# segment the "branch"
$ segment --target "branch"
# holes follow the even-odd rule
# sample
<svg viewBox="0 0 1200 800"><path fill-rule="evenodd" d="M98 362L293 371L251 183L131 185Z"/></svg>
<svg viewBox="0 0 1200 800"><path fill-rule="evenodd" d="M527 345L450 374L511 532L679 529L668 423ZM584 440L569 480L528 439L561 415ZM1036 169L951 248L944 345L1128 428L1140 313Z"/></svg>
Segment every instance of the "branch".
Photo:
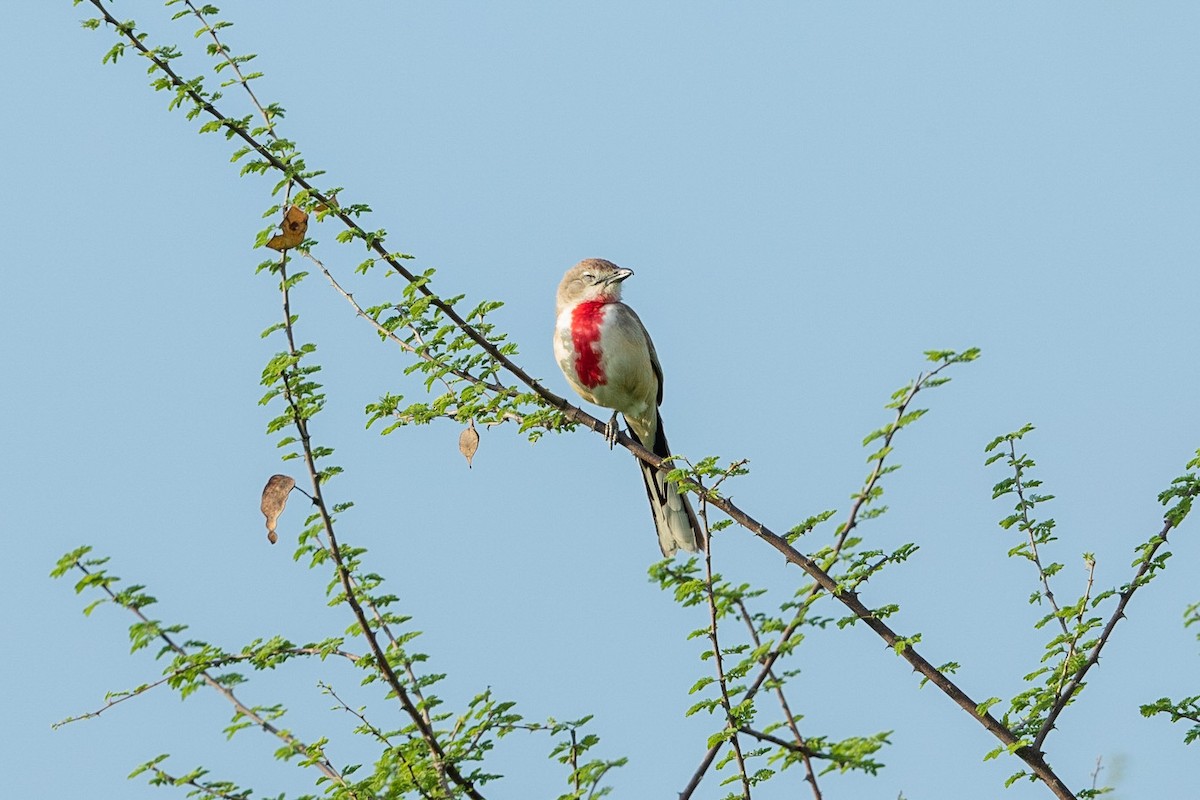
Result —
<svg viewBox="0 0 1200 800"><path fill-rule="evenodd" d="M1049 576L1041 562L1033 522L1029 519L1028 510L1030 504L1024 497L1025 482L1022 480L1025 457L1019 460L1015 452L1015 440L1009 437L1010 458L1015 470L1014 487L1018 497L1018 507L1021 518L1021 526L1025 531L1029 540L1032 560L1036 567L1044 589L1044 593L1065 636L1071 635L1049 583Z"/></svg>
<svg viewBox="0 0 1200 800"><path fill-rule="evenodd" d="M66 718L56 723L52 727L57 728L70 723L98 717L103 713L121 703L146 693L177 678L196 671L195 666L184 669L174 670L155 681L140 686L128 691L109 693L103 706L93 711ZM357 655L340 650L324 651L318 648L290 648L279 652L295 655L338 655L357 663L359 658ZM230 664L243 662L254 658L253 654L244 653L229 655L207 662L202 671L219 668Z"/></svg>
<svg viewBox="0 0 1200 800"><path fill-rule="evenodd" d="M313 490L312 499L318 511L327 540L329 553L334 559L337 575L342 585L346 599L375 659L377 667L428 746L439 772L461 787L472 800L483 800L482 796L447 758L426 715L419 710L393 669L356 595L356 583L345 563L323 495L321 478L316 465L306 418L297 405L293 388L286 369L281 374L285 397L289 405L294 425L300 435L304 458ZM285 251L280 266L280 283L283 305L284 327L291 357L296 358L301 354L295 343L287 280Z"/></svg>
<svg viewBox="0 0 1200 800"><path fill-rule="evenodd" d="M154 777L150 779L150 785L187 786L193 787L194 791L188 793L188 797L200 796L217 800L250 800L253 790L237 790L236 786L228 782L202 783L198 779L208 772L201 768L187 775L177 777L168 773L156 764L166 756L162 757L139 768L129 776L131 778L147 770L153 772ZM226 788L237 791L225 791Z"/></svg>
<svg viewBox="0 0 1200 800"><path fill-rule="evenodd" d="M1088 571L1088 575L1084 594L1078 604L1078 612L1074 615L1075 623L1075 632L1070 637L1067 651L1063 658L1062 665L1055 690L1055 701L1061 698L1070 675L1070 668L1078 652L1078 645L1086 631L1091 628L1084 625L1084 618L1094 583L1095 561L1090 555L1084 557ZM1034 745L1040 747L1040 742Z"/></svg>
<svg viewBox="0 0 1200 800"><path fill-rule="evenodd" d="M185 0L185 4L203 25L203 30L207 32L214 43L215 47L211 52L221 56L225 64L231 67L237 78L234 82L239 83L244 89L255 107L263 118L267 134L272 139L278 138L275 132L272 117L263 106L251 88L248 80L241 71L237 60L229 56L228 48L221 42L215 30L200 10L196 8L191 0Z"/></svg>
<svg viewBox="0 0 1200 800"><path fill-rule="evenodd" d="M318 681L318 686L335 699L339 707L359 719L364 730L369 732L386 747L397 755L409 773L411 783L425 800L433 800L431 796L425 791L418 780L412 765L399 749L395 748L385 734L377 727L368 721L363 713L350 707L335 691L330 685Z"/></svg>
<svg viewBox="0 0 1200 800"><path fill-rule="evenodd" d="M575 794L578 795L581 790L578 771L578 741L576 727L570 728L570 739L571 743L569 753L569 761L571 768L571 780Z"/></svg>
<svg viewBox="0 0 1200 800"><path fill-rule="evenodd" d="M825 559L826 563L832 565L844 549L850 531L858 525L860 513L869 500L877 495L876 489L883 474L888 471L886 460L892 449L892 442L903 421L914 398L951 362L947 362L928 373L921 373L909 386L902 399L895 404L896 412L891 424L880 429L883 443L873 461L873 467L850 509L846 519L839 528L835 542ZM739 702L753 698L770 675L774 665L781 656L785 645L803 624L808 610L825 591L828 584L817 581L812 586L804 600L800 603L793 618L781 633L777 645L762 662L759 672ZM679 800L689 800L706 772L718 755L720 744L710 747L687 785L681 793ZM814 779L811 783L815 791L819 792ZM714 503L719 509L721 504Z"/></svg>
<svg viewBox="0 0 1200 800"><path fill-rule="evenodd" d="M250 720L267 732L279 738L295 752L306 757L327 777L345 788L353 797L357 797L338 770L322 755L314 755L314 751L289 733L276 727L253 710L242 703L231 689L223 685L205 670L201 670L199 674L203 681L232 704L238 714ZM137 617L142 623L157 628L157 624L144 615L139 608L121 603L117 596L107 584L101 584L102 589L114 603L125 608ZM156 635L172 652L185 657L189 654L166 633L160 630ZM86 575L94 574L81 563L77 562L73 565Z"/></svg>
<svg viewBox="0 0 1200 800"><path fill-rule="evenodd" d="M436 359L397 335L392 331L382 325L373 317L367 313L355 299L353 295L344 289L324 264L309 252L305 251L303 255L315 264L325 276L336 291L355 309L356 315L364 319L373 326L380 335L394 342L407 352L430 363L437 363ZM449 369L449 373L463 380L499 394L514 396L518 393L511 388L483 380L464 371L456 369ZM447 389L452 391L452 387L442 379ZM413 328L413 332L419 341L420 334Z"/></svg>
<svg viewBox="0 0 1200 800"><path fill-rule="evenodd" d="M1144 583L1144 578L1153 567L1153 556L1166 540L1167 535L1174 526L1174 522L1167 520L1158 534L1144 551L1140 565L1133 579L1118 595L1118 603L1094 646L1090 651L1084 664L1075 674L1063 690L1050 710L1033 743L1032 748L1039 751L1049 733L1054 727L1057 719L1083 685L1083 681L1088 671L1098 663L1103 648L1111 636L1117 624L1125 615L1125 609L1136 590Z"/></svg>
<svg viewBox="0 0 1200 800"><path fill-rule="evenodd" d="M799 753L806 772L805 781L810 784L815 800L822 800L822 794L817 782L817 777L811 759L811 752L799 731L797 722L790 708L782 687L775 678L772 668L768 666L764 671L765 676L775 682L775 691L788 726L795 738L792 749ZM739 598L737 602L740 613L748 628L753 643L756 649L761 646L761 641L750 614L743 600ZM752 696L748 691L746 697ZM761 663L765 663L765 658Z"/></svg>
<svg viewBox="0 0 1200 800"><path fill-rule="evenodd" d="M802 755L808 764L809 758L818 757L822 756L803 744L783 739L767 733L743 726L740 731L745 734L761 741L767 742Z"/></svg>
<svg viewBox="0 0 1200 800"><path fill-rule="evenodd" d="M704 529L704 537L708 544L704 551L706 574L706 596L709 613L709 623L708 634L711 643L718 683L721 695L721 704L725 712L727 729L730 735L728 740L732 745L738 766L745 800L750 800L750 784L744 756L739 742L739 731L741 727L735 718L730 700L722 653L718 639L718 612L715 599L712 566L713 539L707 516L707 506L702 496L699 513Z"/></svg>

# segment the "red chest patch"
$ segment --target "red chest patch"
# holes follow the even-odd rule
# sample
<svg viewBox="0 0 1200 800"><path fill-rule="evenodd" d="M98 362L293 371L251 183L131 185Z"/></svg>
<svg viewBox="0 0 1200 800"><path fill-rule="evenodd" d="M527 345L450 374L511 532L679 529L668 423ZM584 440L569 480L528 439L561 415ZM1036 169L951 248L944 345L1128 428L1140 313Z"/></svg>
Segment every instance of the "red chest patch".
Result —
<svg viewBox="0 0 1200 800"><path fill-rule="evenodd" d="M604 314L605 301L594 300L578 304L572 312L571 323L572 338L576 356L574 365L576 374L581 384L590 388L605 384L606 378L601 363L600 329Z"/></svg>

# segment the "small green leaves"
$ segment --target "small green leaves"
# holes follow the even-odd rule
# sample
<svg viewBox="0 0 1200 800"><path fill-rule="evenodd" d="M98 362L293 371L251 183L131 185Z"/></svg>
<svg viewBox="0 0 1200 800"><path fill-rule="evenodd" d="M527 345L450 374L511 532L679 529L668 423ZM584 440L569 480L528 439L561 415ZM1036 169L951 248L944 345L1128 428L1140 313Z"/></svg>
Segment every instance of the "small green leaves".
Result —
<svg viewBox="0 0 1200 800"><path fill-rule="evenodd" d="M937 671L944 675L950 675L955 673L961 668L961 664L954 661L950 661L937 667ZM919 684L919 688L923 688L930 680L926 677L921 680Z"/></svg>
<svg viewBox="0 0 1200 800"><path fill-rule="evenodd" d="M791 529L785 537L790 544L794 544L797 539L813 531L817 526L831 518L837 512L834 510L827 510L811 516Z"/></svg>
<svg viewBox="0 0 1200 800"><path fill-rule="evenodd" d="M168 758L170 754L161 754L151 760L144 763L132 771L127 777L131 779L147 771L153 770L159 764Z"/></svg>
<svg viewBox="0 0 1200 800"><path fill-rule="evenodd" d="M1163 697L1151 703L1140 705L1140 711L1143 717L1150 717L1156 715L1167 715L1171 723L1185 721L1193 723L1184 734L1184 744L1191 744L1200 739L1200 694L1176 700ZM1200 622L1200 603L1192 603L1184 611L1184 626L1189 627ZM1200 465L1190 462L1189 469Z"/></svg>
<svg viewBox="0 0 1200 800"><path fill-rule="evenodd" d="M1033 775L1024 770L1019 770L1008 777L1004 783L1005 788L1009 788L1020 779L1028 777L1031 781L1037 779Z"/></svg>
<svg viewBox="0 0 1200 800"><path fill-rule="evenodd" d="M1183 721L1195 723L1185 732L1184 739L1185 744L1191 744L1200 739L1200 695L1183 698L1177 701L1164 697L1150 703L1141 705L1139 709L1143 717L1149 717L1161 714L1167 715L1172 723Z"/></svg>
<svg viewBox="0 0 1200 800"><path fill-rule="evenodd" d="M972 347L960 353L952 350L929 350L924 353L928 361L944 364L967 363L976 360L981 354L981 350L977 347Z"/></svg>
<svg viewBox="0 0 1200 800"><path fill-rule="evenodd" d="M976 714L981 717L986 716L992 707L1001 701L1001 697L991 697L976 706ZM993 753L989 753L989 758L999 754L999 751L993 751Z"/></svg>
<svg viewBox="0 0 1200 800"><path fill-rule="evenodd" d="M547 430L558 430L564 428L561 413L554 409L536 408L537 396L499 383L500 363L447 318L445 308L459 301L461 297L449 298L439 303L421 291L434 272L430 269L404 289L404 297L400 302L379 304L358 310L373 323L382 341L397 343L405 353L415 356L404 370L404 375L419 375L421 390L434 395L432 400L402 405L403 395L390 392L366 407L367 428L382 420L390 421L380 432L386 435L408 424L427 424L443 419L451 419L459 423L495 425L515 421L532 440ZM492 324L482 321L485 315L501 306L498 302L479 303L468 315L475 320L474 328L503 353L512 354L516 350Z"/></svg>
<svg viewBox="0 0 1200 800"><path fill-rule="evenodd" d="M1016 441L1021 439L1028 433L1036 429L1032 423L1028 423L1017 431L999 436L994 439L985 446L985 452L991 452L1003 443ZM985 463L989 465L999 458L1004 456L1002 452L1000 455L990 459Z"/></svg>
<svg viewBox="0 0 1200 800"><path fill-rule="evenodd" d="M118 40L102 58L102 64L115 63L125 54L125 43ZM128 24L132 25L132 22Z"/></svg>
<svg viewBox="0 0 1200 800"><path fill-rule="evenodd" d="M995 438L985 448L988 466L1004 459L1013 474L994 485L993 497L1016 496L1015 512L1000 520L1000 527L1024 534L1023 540L1009 550L1009 557L1021 557L1035 565L1041 587L1030 595L1030 603L1045 603L1051 608L1033 626L1038 629L1048 628L1055 633L1046 645L1040 667L1023 676L1033 686L1014 696L1002 721L1009 729L1032 740L1034 747L1039 748L1060 714L1086 686L1084 676L1098 661L1100 652L1117 621L1124 616L1124 607L1135 591L1155 578L1172 554L1161 550L1168 531L1184 517L1200 487L1193 472L1176 479L1158 498L1165 504L1176 502L1168 511L1163 530L1135 548L1134 577L1122 586L1093 593L1096 555L1087 551L1081 556L1087 575L1083 591L1073 603L1061 603L1052 591L1051 580L1065 568L1060 562L1043 563L1041 551L1055 541L1054 519L1036 520L1031 514L1038 505L1052 500L1054 496L1034 491L1042 484L1028 475L1036 463L1027 454L1018 454L1015 445L1034 429L1029 423L1018 430ZM1100 616L1087 616L1087 612L1114 596L1119 600L1106 625ZM1166 698L1142 707L1143 714L1171 713L1173 706ZM1200 468L1200 457L1188 463L1188 469ZM1088 798L1103 794L1105 790L1088 791ZM1025 776L1023 771L1009 781ZM993 758L1000 750L988 754Z"/></svg>
<svg viewBox="0 0 1200 800"><path fill-rule="evenodd" d="M93 564L102 562L98 562L94 561L86 562L82 558L92 550L91 545L84 545L66 553L57 561L55 567L50 573L50 577L55 578L61 577L78 565L85 563Z"/></svg>
<svg viewBox="0 0 1200 800"><path fill-rule="evenodd" d="M1196 450L1196 457L1189 461L1186 466L1189 472L1173 480L1170 487L1159 494L1158 499L1164 506L1174 502L1167 510L1164 516L1165 520L1172 527L1178 527L1191 511L1194 499L1200 494L1200 463L1200 450Z"/></svg>

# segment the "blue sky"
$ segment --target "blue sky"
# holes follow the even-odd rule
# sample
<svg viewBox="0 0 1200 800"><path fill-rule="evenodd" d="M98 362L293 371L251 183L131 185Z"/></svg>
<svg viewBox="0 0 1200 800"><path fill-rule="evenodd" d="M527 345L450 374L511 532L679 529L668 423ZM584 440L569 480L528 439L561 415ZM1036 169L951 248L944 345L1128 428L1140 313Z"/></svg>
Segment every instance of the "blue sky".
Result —
<svg viewBox="0 0 1200 800"><path fill-rule="evenodd" d="M625 294L652 333L666 373L664 420L679 453L749 459L752 473L731 489L737 503L780 531L827 507L844 512L866 472L861 437L886 421L887 396L922 368L923 349L981 347L984 356L920 403L932 411L897 442L900 470L885 484L889 513L862 529L872 547L918 542L919 554L870 583L868 602L899 602L898 629L921 632L931 662L960 661L959 684L976 698L1016 693L1040 656L1031 569L1004 556L1016 542L995 525L1011 504L989 500L1002 469L982 466L987 441L1031 421L1039 428L1026 439L1058 523L1062 594L1077 595L1085 576L1079 553L1096 553L1098 586L1126 581L1133 547L1159 529L1158 495L1200 445L1195 360L1200 152L1197 147L1200 8L1191 3L485 4L479 5L224 3L233 50L259 52L260 94L289 109L283 130L348 201L370 203L392 246L439 270L434 288L507 303L495 319L521 347L520 364L565 394L550 348L555 284L580 257L604 257L635 270ZM62 3L19 3L4 31L0 288L8 577L3 586L8 702L0 717L12 796L164 797L172 793L123 778L138 762L168 751L178 772L201 763L266 795L301 793L314 776L270 760L275 741L246 732L227 745L220 731L231 712L217 696L149 696L56 732L49 725L158 674L146 652L128 656L123 616L110 608L84 619L70 585L45 577L60 553L90 542L123 578L150 586L160 616L231 648L278 631L300 642L333 634L348 623L320 599L326 577L293 564L288 544L266 545L257 492L279 464L257 378L277 344L257 335L279 317L277 295L252 248L271 182L238 176L224 139L204 136L147 87L142 64L99 65L112 35L78 28L86 10ZM703 623L699 609L680 609L645 579L658 550L635 466L585 431L530 444L505 427L486 431L472 471L465 469L449 422L381 437L364 429L363 407L388 390L418 395L404 365L317 276L295 293L301 339L317 342L330 404L313 429L347 471L331 488L356 503L345 532L400 594L453 704L488 686L533 719L595 714L603 755L632 757L613 777L617 797L671 797L687 782L717 721L683 717L689 686L709 668L685 634ZM1079 703L1046 744L1051 762L1074 788L1087 788L1098 756L1119 797L1169 797L1200 783L1196 752L1164 718L1141 719L1139 703L1196 693L1200 646L1180 615L1199 598L1194 518L1173 537L1171 568L1133 602ZM828 776L827 798L1049 797L1039 786L1001 787L1016 763L980 760L993 741L949 701L926 688L865 629L813 634L800 651L795 699L807 730L837 736L895 730L880 777ZM365 752L314 685L321 678L356 697L356 675L314 665L257 676L243 693L256 703L286 702L301 736L335 735L337 761ZM787 597L800 578L763 544L734 531L718 543L718 569ZM494 766L509 776L488 798L556 797L558 775L543 766L542 741L507 739ZM326 223L319 253L365 300L399 297L397 280L349 278L361 251L337 246ZM120 4L159 41L193 46L191 24L168 23L158 4ZM783 777L761 797L795 797L798 778ZM293 507L279 529L294 538L302 515ZM698 797L721 797L711 777Z"/></svg>

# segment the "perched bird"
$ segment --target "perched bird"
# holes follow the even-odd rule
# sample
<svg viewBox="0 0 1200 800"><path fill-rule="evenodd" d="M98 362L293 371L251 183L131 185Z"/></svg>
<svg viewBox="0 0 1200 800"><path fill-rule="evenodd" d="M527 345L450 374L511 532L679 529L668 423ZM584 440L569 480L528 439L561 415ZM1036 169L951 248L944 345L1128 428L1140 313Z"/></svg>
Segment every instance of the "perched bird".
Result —
<svg viewBox="0 0 1200 800"><path fill-rule="evenodd" d="M652 341L637 314L620 300L622 283L634 273L603 259L585 259L566 272L557 290L557 317L553 353L567 381L585 400L614 410L607 431L610 448L617 435L617 411L623 415L633 437L661 458L671 455L658 410L663 394L663 375ZM679 548L694 553L704 548L704 536L688 498L665 480L665 474L639 460L663 555L669 557Z"/></svg>

